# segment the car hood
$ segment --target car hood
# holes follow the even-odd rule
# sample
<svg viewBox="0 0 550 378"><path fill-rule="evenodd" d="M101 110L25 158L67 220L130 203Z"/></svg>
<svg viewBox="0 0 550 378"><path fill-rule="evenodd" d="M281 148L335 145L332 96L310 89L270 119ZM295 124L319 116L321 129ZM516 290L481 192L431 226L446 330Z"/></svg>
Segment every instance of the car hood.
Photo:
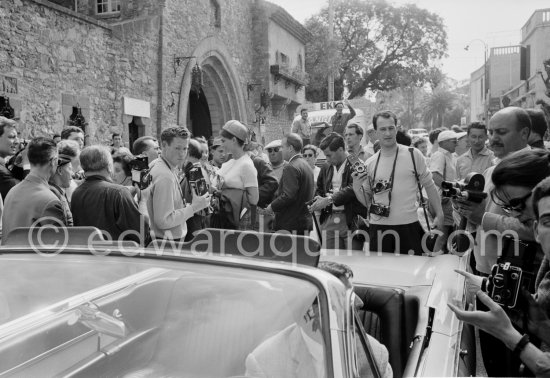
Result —
<svg viewBox="0 0 550 378"><path fill-rule="evenodd" d="M379 286L405 287L422 286L432 286L437 273L448 272L458 268L459 261L459 257L451 255L446 255L435 257L431 257L370 253L362 251L351 251L323 250L321 258L323 260L334 261L348 265L352 268L354 275L354 283Z"/></svg>

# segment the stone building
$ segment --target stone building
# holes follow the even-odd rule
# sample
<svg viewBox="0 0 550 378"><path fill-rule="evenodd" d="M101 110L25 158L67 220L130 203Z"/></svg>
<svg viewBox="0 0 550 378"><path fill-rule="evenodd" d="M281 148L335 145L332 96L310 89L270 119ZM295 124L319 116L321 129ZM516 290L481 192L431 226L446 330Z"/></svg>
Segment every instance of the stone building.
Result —
<svg viewBox="0 0 550 378"><path fill-rule="evenodd" d="M218 133L222 125L229 119L239 119L265 141L280 138L296 109L303 102L307 77L304 70L304 44L310 36L309 32L282 8L262 0L51 0L1 0L0 9L0 112L8 98L20 122L24 136L51 134L74 122L79 112L85 119L84 129L89 138L88 143L108 142L112 132L121 132L128 143L143 135L159 135L163 128L176 124L188 127L194 134L209 137Z"/></svg>

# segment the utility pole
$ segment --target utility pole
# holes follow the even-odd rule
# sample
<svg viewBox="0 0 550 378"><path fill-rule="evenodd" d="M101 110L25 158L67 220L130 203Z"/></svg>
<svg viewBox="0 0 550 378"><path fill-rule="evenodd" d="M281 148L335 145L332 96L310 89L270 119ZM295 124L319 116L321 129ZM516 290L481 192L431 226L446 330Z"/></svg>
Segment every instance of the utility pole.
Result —
<svg viewBox="0 0 550 378"><path fill-rule="evenodd" d="M334 74L333 70L334 60L334 55L332 49L333 45L334 27L334 0L329 0L329 21L328 19L329 25L329 51L328 55L329 61L328 86L328 102L334 101Z"/></svg>

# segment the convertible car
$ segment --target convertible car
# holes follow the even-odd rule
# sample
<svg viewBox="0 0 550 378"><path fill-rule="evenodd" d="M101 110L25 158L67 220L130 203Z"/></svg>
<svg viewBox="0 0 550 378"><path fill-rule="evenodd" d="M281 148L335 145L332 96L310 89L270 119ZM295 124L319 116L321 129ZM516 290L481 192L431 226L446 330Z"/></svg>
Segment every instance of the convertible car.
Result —
<svg viewBox="0 0 550 378"><path fill-rule="evenodd" d="M204 230L190 243L158 243L146 248L103 241L97 229L75 228L61 232L55 229L17 229L4 238L0 253L0 376L181 377L254 377L258 376L303 377L376 377L379 373L366 332L387 346L394 376L464 376L474 373L475 356L473 332L462 324L447 308L446 302L465 303L464 281L452 271L462 267L463 261L454 255L442 257L339 255L333 251L321 251L317 243L306 237L220 230ZM361 309L353 305L353 292L332 275L315 267L320 258L349 264L354 270L355 293L365 302Z"/></svg>

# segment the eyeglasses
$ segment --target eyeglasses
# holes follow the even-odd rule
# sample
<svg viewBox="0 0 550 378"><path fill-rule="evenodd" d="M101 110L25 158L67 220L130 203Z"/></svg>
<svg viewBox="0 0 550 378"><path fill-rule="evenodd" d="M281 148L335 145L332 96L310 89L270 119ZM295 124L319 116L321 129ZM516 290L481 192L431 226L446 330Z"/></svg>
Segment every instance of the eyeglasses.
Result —
<svg viewBox="0 0 550 378"><path fill-rule="evenodd" d="M507 203L498 196L497 191L493 189L491 192L491 198L493 202L502 208L502 210L508 214L515 212L519 213L525 210L527 204L527 200L531 197L531 192L527 193L525 196L517 198L510 199Z"/></svg>
<svg viewBox="0 0 550 378"><path fill-rule="evenodd" d="M267 148L268 153L277 152L279 152L281 147L276 147L272 148Z"/></svg>

